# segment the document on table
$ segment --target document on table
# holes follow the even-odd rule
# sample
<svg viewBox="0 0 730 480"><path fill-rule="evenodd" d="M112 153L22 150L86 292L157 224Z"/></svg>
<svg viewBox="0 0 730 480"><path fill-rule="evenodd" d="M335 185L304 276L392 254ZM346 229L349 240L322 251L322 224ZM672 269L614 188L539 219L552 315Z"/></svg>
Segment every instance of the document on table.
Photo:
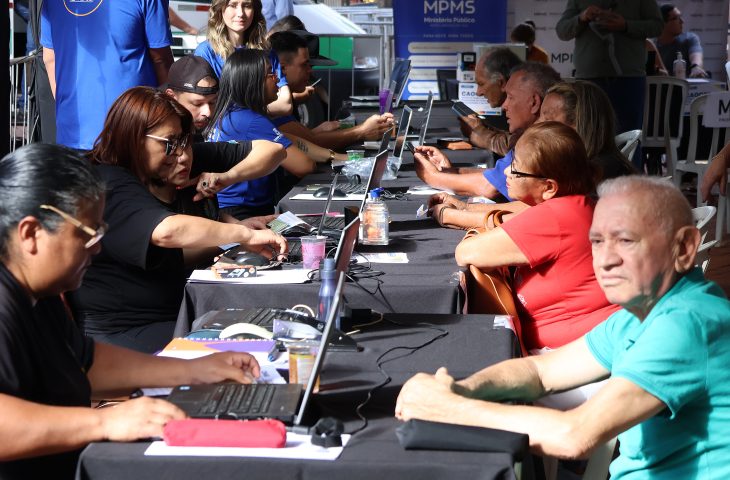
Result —
<svg viewBox="0 0 730 480"><path fill-rule="evenodd" d="M145 452L144 456L195 456L218 457L247 457L270 458L280 458L335 461L339 456L352 435L342 434L342 447L332 447L328 448L312 445L309 435L296 434L291 432L287 432L287 439L284 448L245 448L223 447L177 447L167 446L164 441L154 441Z"/></svg>
<svg viewBox="0 0 730 480"><path fill-rule="evenodd" d="M221 283L244 284L257 284L261 285L276 284L297 284L309 282L308 274L310 270L299 268L292 269L272 270L258 270L256 276L243 278L217 278L212 270L194 270L188 279L189 282L200 283Z"/></svg>
<svg viewBox="0 0 730 480"><path fill-rule="evenodd" d="M410 263L406 252L384 252L382 253L364 253L358 254L357 259L358 263L365 263L366 260L371 263Z"/></svg>

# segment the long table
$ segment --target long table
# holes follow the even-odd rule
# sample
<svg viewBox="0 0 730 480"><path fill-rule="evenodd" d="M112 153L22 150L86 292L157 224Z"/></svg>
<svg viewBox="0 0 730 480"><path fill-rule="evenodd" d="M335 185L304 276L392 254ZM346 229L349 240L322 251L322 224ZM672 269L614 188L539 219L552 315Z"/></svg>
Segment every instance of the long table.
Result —
<svg viewBox="0 0 730 480"><path fill-rule="evenodd" d="M427 203L428 196L413 196L398 200L385 200L391 213L390 242L388 246L358 246L355 252L364 253L385 252L406 252L409 259L408 264L372 264L372 270L382 272L380 276L369 278L357 278L346 285L344 295L347 305L352 308L369 308L386 313L459 313L463 305L463 297L459 287L458 276L459 269L454 258L454 250L465 232L438 227L430 218L416 219L416 211L421 204ZM175 331L176 337L188 333L193 320L209 310L248 307L289 307L301 303L314 306L318 296L319 282L302 284L262 285L245 285L202 283L187 283ZM322 212L324 201L291 200L291 197L302 191L306 184L331 181L330 173L309 175L280 202L281 207L299 213ZM411 185L419 182L413 171L400 173L397 180L384 183L385 187ZM350 202L333 201L333 210L337 211ZM294 264L291 268L300 268Z"/></svg>
<svg viewBox="0 0 730 480"><path fill-rule="evenodd" d="M386 315L384 321L354 336L358 343L365 349L361 352L328 352L321 378L321 393L315 396L315 409L323 415L335 416L344 422L346 434L363 425L354 415L355 407L364 400L371 389L385 379L376 366L378 357L396 347L414 347L425 343L445 331L447 335L420 349L412 352L403 348L387 353L382 367L392 379L388 385L374 392L372 400L364 410L369 425L353 436L337 461L313 461L258 458L208 457L146 457L147 442L125 444L115 443L93 443L81 455L77 479L155 479L244 478L248 480L280 478L315 479L388 479L417 478L425 480L447 479L515 479L514 461L508 454L435 451L405 451L398 443L395 432L400 423L393 416L395 399L404 381L419 371L434 372L439 366L446 366L456 378L464 377L483 367L517 355L518 347L513 331L494 326L494 317L490 315L396 315ZM418 325L426 321L433 326Z"/></svg>

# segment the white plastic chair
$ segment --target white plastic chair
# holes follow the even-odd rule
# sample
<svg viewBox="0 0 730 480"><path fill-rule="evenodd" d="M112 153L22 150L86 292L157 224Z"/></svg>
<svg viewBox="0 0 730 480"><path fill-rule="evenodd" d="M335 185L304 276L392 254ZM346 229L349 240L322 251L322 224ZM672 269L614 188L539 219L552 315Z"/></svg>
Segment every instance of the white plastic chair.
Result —
<svg viewBox="0 0 730 480"><path fill-rule="evenodd" d="M727 190L725 195L720 194L719 189L716 187L718 194L718 206L716 226L715 239L718 243L719 246L722 242L723 235L730 232L730 186ZM727 173L730 174L730 169Z"/></svg>
<svg viewBox="0 0 730 480"><path fill-rule="evenodd" d="M729 61L725 63L726 79L726 85L728 89L729 91L730 89L730 61Z"/></svg>
<svg viewBox="0 0 730 480"><path fill-rule="evenodd" d="M701 234L701 240L700 244L704 243L707 233L709 229L709 221L713 218L717 211L717 208L713 206L700 206L692 209L692 214L695 221L695 225L699 230Z"/></svg>
<svg viewBox="0 0 730 480"><path fill-rule="evenodd" d="M701 96L694 99L690 108L690 133L687 151L687 158L682 160L676 159L676 150L669 149L667 152L668 164L671 162L674 166L673 175L673 182L679 188L683 173L689 173L697 175L698 181L698 186L709 165L709 162L730 138L730 128L704 127L711 132L710 149L707 158L698 158L699 155L698 150L700 147L707 148L707 145L699 145L698 139L701 125L700 121L706 101L706 96ZM702 205L702 199L700 194L698 193L696 202L698 207Z"/></svg>
<svg viewBox="0 0 730 480"><path fill-rule="evenodd" d="M615 137L615 141L622 154L628 159L632 158L639 144L640 138L641 140L642 130L631 130L620 134Z"/></svg>
<svg viewBox="0 0 730 480"><path fill-rule="evenodd" d="M582 476L582 480L606 480L608 476L609 468L611 462L616 448L617 438L615 437L598 446L589 458L584 472ZM543 457L545 476L545 480L557 480L558 464L558 460L553 457Z"/></svg>
<svg viewBox="0 0 730 480"><path fill-rule="evenodd" d="M688 81L674 77L660 76L649 76L647 82L644 109L644 114L641 143L643 148L659 147L666 150L667 156L667 173L671 175L674 171L674 165L669 161L677 158L677 149L682 138L683 128L682 116L688 90Z"/></svg>
<svg viewBox="0 0 730 480"><path fill-rule="evenodd" d="M695 266L700 266L704 274L709 266L710 256L710 252L711 248L715 246L718 242L717 240L713 240L705 243L702 243L698 249L695 260Z"/></svg>

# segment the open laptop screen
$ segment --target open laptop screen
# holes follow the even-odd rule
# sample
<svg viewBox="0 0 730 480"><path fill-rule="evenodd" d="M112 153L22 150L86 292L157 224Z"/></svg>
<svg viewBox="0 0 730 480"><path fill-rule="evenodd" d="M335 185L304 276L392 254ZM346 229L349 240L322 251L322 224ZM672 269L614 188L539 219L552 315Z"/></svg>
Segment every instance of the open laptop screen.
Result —
<svg viewBox="0 0 730 480"><path fill-rule="evenodd" d="M390 81L396 84L393 94L393 98L395 99L395 104L393 108L397 108L403 93L411 68L411 63L410 59L396 58L391 73Z"/></svg>
<svg viewBox="0 0 730 480"><path fill-rule="evenodd" d="M336 317L339 313L345 276L338 271L337 285L323 331L319 346L319 350L315 358L311 373L306 386L299 410L294 420L293 424L299 426L302 421L316 384L316 380L321 371L325 355L329 345L329 340L333 332Z"/></svg>
<svg viewBox="0 0 730 480"><path fill-rule="evenodd" d="M412 109L406 105L403 109L396 136L393 149L393 156L399 158L402 156L406 137L412 116Z"/></svg>

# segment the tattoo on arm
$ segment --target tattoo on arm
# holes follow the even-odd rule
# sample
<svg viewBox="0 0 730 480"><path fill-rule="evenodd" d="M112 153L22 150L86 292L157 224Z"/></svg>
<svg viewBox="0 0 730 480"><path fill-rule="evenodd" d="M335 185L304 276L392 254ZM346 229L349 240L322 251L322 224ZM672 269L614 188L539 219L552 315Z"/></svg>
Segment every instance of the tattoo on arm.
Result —
<svg viewBox="0 0 730 480"><path fill-rule="evenodd" d="M297 145L300 150L305 153L309 152L308 151L308 147L306 143L300 139L300 140L297 141Z"/></svg>

